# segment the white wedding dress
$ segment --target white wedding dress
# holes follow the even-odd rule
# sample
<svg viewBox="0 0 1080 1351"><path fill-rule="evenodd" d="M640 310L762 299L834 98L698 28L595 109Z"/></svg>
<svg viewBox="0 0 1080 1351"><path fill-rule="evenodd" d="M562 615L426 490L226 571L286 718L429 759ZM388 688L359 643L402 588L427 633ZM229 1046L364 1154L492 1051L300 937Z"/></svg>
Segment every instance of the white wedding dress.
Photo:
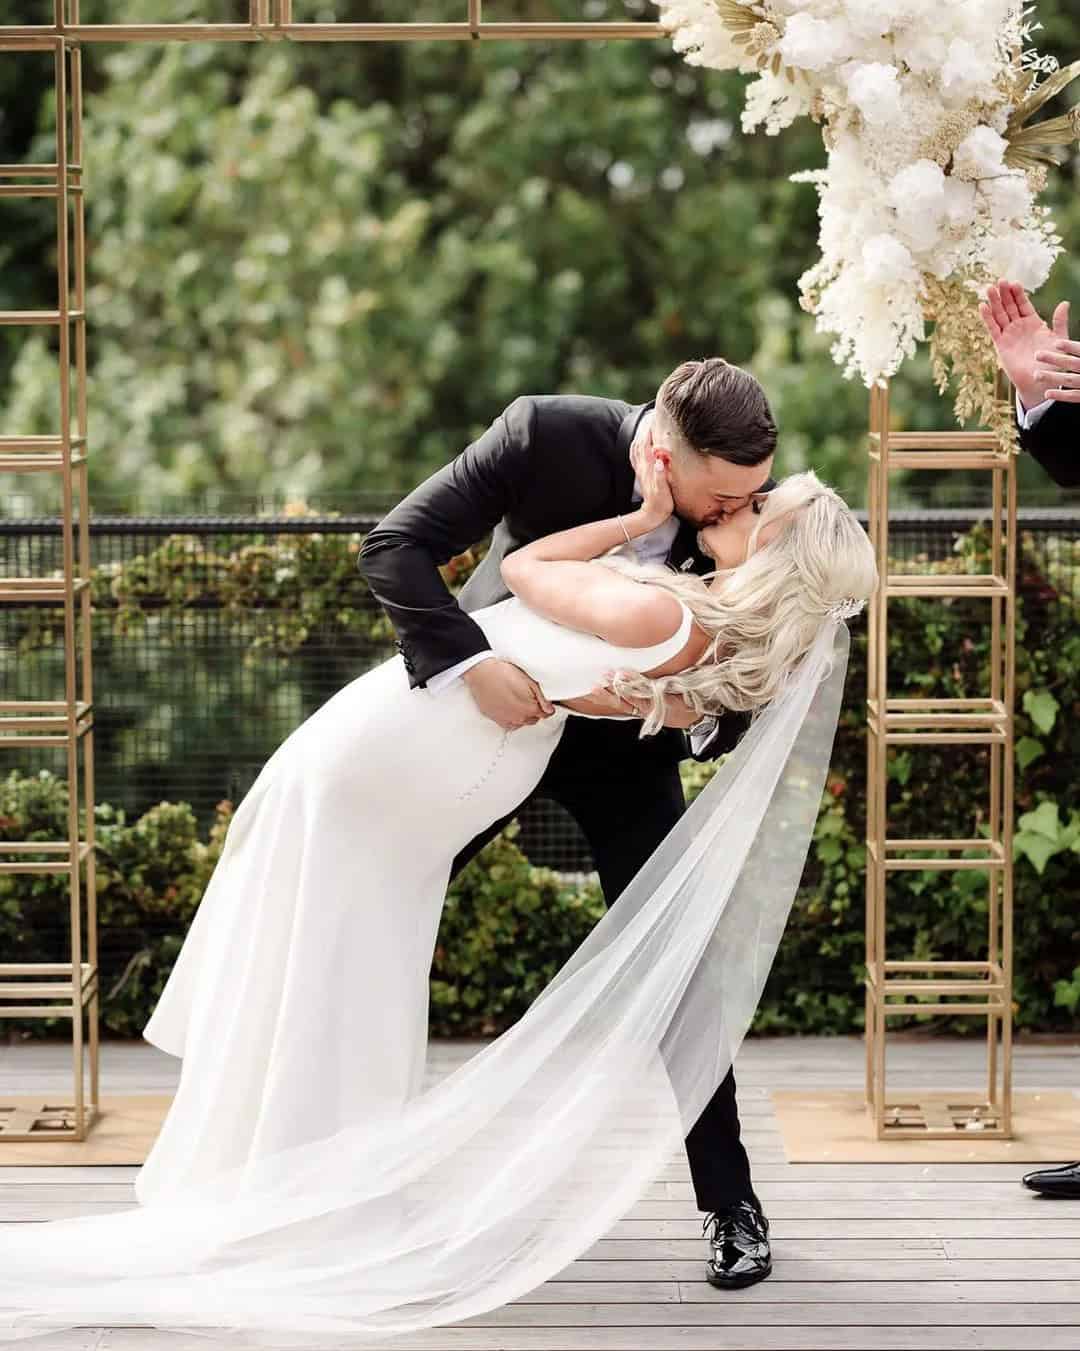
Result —
<svg viewBox="0 0 1080 1351"><path fill-rule="evenodd" d="M508 733L480 713L463 681L437 694L411 686L399 655L347 683L280 743L243 799L177 960L142 1035L183 1062L175 1098L135 1182L135 1209L45 1223L0 1225L0 1339L21 1339L62 1327L148 1325L244 1345L335 1348L392 1342L394 1334L455 1322L518 1297L556 1274L613 1225L674 1153L729 1066L752 1015L797 887L824 783L846 665L847 628L829 620L807 661L523 1018L442 1080L425 1088L429 971L452 860L466 843L529 796L555 748L570 710ZM678 631L652 648L625 649L547 620L513 597L472 613L495 652L529 671L552 701L587 694L612 667L652 670L684 647L693 619L685 605Z"/></svg>
<svg viewBox="0 0 1080 1351"><path fill-rule="evenodd" d="M539 781L571 711L561 707L546 720L508 732L480 712L463 680L436 694L410 686L400 654L346 684L289 735L264 765L230 824L223 852L159 1000L142 1035L184 1061L176 1098L134 1185L140 1203L176 1194L226 1168L381 1116L394 1117L422 1085L427 1047L429 974L452 861L469 840L524 801ZM648 648L621 648L543 617L513 597L471 613L496 653L532 674L551 701L589 693L612 666L652 670L683 649L693 616L685 606L677 632Z"/></svg>

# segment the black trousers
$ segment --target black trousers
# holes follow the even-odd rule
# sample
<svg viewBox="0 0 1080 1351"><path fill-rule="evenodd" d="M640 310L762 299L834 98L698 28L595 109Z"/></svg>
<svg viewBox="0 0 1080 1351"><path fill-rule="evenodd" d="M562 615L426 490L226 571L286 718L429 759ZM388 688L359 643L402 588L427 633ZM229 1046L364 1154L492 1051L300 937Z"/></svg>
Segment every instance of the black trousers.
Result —
<svg viewBox="0 0 1080 1351"><path fill-rule="evenodd" d="M638 739L639 720L588 719L571 716L549 765L533 795L558 801L577 821L591 848L607 906L611 905L686 809L678 768L679 741L663 731L654 738ZM686 1150L698 1208L709 1212L754 1196L747 1153L741 1141L733 1070L729 1071L686 1137ZM515 815L514 811L471 841L454 860L453 875Z"/></svg>

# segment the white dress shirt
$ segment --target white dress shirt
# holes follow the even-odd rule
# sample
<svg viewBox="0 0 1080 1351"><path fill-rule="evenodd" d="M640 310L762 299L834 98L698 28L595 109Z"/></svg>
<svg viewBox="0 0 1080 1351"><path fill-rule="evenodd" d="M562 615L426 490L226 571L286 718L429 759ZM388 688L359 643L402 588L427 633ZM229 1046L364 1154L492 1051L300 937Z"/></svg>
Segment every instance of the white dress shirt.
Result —
<svg viewBox="0 0 1080 1351"><path fill-rule="evenodd" d="M1048 399L1030 409L1026 409L1017 392L1016 399L1017 412L1021 427L1025 430L1029 430L1035 426L1053 404L1054 400Z"/></svg>

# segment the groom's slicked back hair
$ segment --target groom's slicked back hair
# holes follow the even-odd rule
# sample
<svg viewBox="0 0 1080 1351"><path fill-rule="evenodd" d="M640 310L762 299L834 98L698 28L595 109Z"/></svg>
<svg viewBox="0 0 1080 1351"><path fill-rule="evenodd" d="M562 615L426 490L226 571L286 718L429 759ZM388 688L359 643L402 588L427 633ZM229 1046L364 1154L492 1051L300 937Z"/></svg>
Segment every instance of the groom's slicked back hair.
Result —
<svg viewBox="0 0 1080 1351"><path fill-rule="evenodd" d="M674 438L680 449L690 449L719 457L739 465L758 465L775 452L777 441L776 425L764 391L758 381L748 372L720 357L685 361L668 375L658 390L656 405L661 424Z"/></svg>

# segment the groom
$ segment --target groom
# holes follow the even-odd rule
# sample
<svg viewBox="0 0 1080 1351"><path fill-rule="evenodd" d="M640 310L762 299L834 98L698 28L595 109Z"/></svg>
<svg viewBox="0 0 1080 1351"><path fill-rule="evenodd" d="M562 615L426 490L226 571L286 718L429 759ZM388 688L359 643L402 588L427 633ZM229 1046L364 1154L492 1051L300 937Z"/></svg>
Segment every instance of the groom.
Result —
<svg viewBox="0 0 1080 1351"><path fill-rule="evenodd" d="M523 727L555 712L528 673L494 655L470 612L509 596L499 568L503 556L525 543L572 526L626 512L642 498L635 468L656 454L666 459L676 515L631 546L638 558L704 574L716 566L696 545L697 531L753 506L756 494L768 491L777 430L764 392L752 375L718 357L681 363L662 383L655 398L639 405L612 398L565 394L521 396L511 402L481 436L409 494L365 537L357 564L394 625L411 686L437 692L462 679L482 712L505 728ZM702 720L673 695L662 732L640 740L637 711L610 699L615 719L570 718L534 795L555 799L577 820L588 842L610 906L685 810L678 763L689 755L706 761L731 749L749 723L748 715L733 713ZM729 1072L685 1139L697 1205L710 1229L706 1277L719 1288L739 1288L766 1277L771 1269L767 1221L752 1186L748 1157L741 1142L733 1071ZM437 568L489 534L491 546L455 602ZM512 818L513 812L472 841L453 862L455 873Z"/></svg>

